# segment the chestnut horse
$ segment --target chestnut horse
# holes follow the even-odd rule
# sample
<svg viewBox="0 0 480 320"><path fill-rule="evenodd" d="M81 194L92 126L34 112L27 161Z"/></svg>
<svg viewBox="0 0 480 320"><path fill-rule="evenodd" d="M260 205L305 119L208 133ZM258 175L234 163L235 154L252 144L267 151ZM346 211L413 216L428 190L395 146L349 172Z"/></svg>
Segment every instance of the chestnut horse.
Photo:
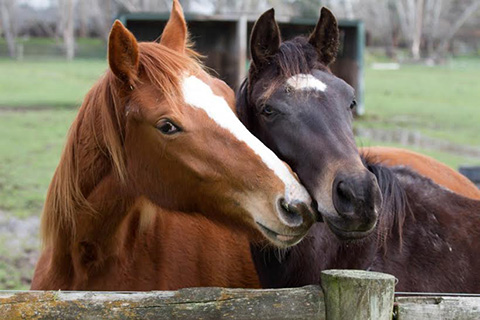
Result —
<svg viewBox="0 0 480 320"><path fill-rule="evenodd" d="M276 247L286 247L298 243L305 235L316 218L310 207L312 199L287 166L246 129L232 111L234 99L231 90L223 82L208 75L197 60L197 54L187 46L187 28L179 2L175 0L170 19L165 28L160 43L138 43L133 35L118 21L114 23L109 37L108 50L109 69L88 93L71 128L61 159L49 188L42 218L42 233L45 248L35 270L32 289L73 290L133 290L174 289L187 286L255 286L255 276L241 278L234 273L252 274L245 251L229 252L237 241L265 239ZM207 234L220 229L220 236L203 238ZM172 237L177 241L162 241ZM189 215L196 218L185 219Z"/></svg>
<svg viewBox="0 0 480 320"><path fill-rule="evenodd" d="M388 166L405 166L414 171L424 176L429 178L436 183L458 194L474 199L480 199L480 189L471 181L463 175L444 164L430 157L408 150L391 147L382 147L376 146L374 147L364 147L359 149L361 155L367 157L375 162Z"/></svg>
<svg viewBox="0 0 480 320"><path fill-rule="evenodd" d="M389 167L379 164L370 156L361 157L355 145L351 123L354 105L354 90L330 72L328 65L334 60L339 44L337 22L329 10L323 8L316 29L308 38L300 37L281 43L279 30L271 10L262 15L253 28L251 42L252 66L237 98L237 110L242 120L252 132L289 164L317 202L325 224L316 224L301 243L277 256L275 250L256 245L252 245L252 254L263 287L285 287L319 283L321 270L329 268L353 268L388 272L399 278L398 291L480 292L480 274L474 271L480 267L480 202L458 195L405 167ZM364 168L373 174L381 192L382 205L378 206L374 193L365 183L365 175L358 167L359 160ZM325 201L331 194L332 202ZM353 159L345 162L346 156Z"/></svg>

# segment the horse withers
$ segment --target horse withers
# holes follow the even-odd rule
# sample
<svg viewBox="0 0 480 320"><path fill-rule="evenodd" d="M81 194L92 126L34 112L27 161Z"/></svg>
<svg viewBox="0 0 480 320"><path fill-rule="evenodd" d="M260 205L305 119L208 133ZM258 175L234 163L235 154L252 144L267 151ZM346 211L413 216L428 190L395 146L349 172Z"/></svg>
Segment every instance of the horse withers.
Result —
<svg viewBox="0 0 480 320"><path fill-rule="evenodd" d="M300 37L282 43L272 9L262 15L254 26L251 39L252 66L237 98L237 112L249 129L291 166L316 200L331 199L329 207L317 206L327 224L316 224L302 242L279 255L277 251L253 245L252 254L263 287L285 287L319 283L321 270L328 268L352 268L381 271L394 274L399 280L396 290L413 291L480 292L480 276L475 272L480 266L480 260L476 253L480 248L480 202L460 196L405 167L386 167L367 156L361 157L355 145L351 125L352 111L355 105L353 88L329 72L328 65L334 60L338 47L338 30L335 17L324 7L314 32L308 37ZM362 170L370 171L381 195L376 195L370 183L353 183L349 175L367 177ZM378 219L367 232L360 222L368 220L368 213L376 215Z"/></svg>
<svg viewBox="0 0 480 320"><path fill-rule="evenodd" d="M225 83L207 74L198 61L198 56L188 45L187 27L178 1L174 0L172 12L159 43L138 43L133 35L118 21L114 23L109 37L108 50L109 69L88 93L71 128L58 166L49 188L42 218L42 232L45 248L37 265L31 289L110 290L146 290L204 285L198 266L206 264L205 270L211 271L220 261L198 261L198 248L192 246L179 261L164 261L176 248L163 246L161 238L174 230L182 230L177 222L172 230L158 215L181 213L202 216L244 233L252 240L265 239L274 246L287 247L296 244L305 236L315 219L310 196L285 164L246 129L232 111L234 100L233 93ZM179 277L201 277L174 285L162 285ZM167 263L176 273L161 273ZM148 228L154 222L157 229Z"/></svg>

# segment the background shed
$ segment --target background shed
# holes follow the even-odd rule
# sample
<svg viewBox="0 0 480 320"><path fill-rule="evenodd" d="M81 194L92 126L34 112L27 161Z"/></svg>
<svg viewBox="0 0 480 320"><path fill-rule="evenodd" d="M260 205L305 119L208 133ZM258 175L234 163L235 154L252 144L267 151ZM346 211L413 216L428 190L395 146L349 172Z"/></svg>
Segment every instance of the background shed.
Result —
<svg viewBox="0 0 480 320"><path fill-rule="evenodd" d="M249 63L249 55L248 44L251 30L257 17L232 15L203 15L185 14L192 39L195 43L195 49L206 56L205 64L216 71L220 77L236 90L241 82L245 78ZM357 114L363 114L365 109L364 104L364 70L363 57L365 44L364 37L364 27L362 22L357 20L340 20L339 24L341 45L337 59L332 68L333 72L355 88L357 97ZM169 17L169 13L128 13L118 17L134 35L141 41L153 41L160 35ZM281 30L282 38L287 40L299 35L309 34L313 29L317 21L316 19L284 18L278 16L277 21Z"/></svg>

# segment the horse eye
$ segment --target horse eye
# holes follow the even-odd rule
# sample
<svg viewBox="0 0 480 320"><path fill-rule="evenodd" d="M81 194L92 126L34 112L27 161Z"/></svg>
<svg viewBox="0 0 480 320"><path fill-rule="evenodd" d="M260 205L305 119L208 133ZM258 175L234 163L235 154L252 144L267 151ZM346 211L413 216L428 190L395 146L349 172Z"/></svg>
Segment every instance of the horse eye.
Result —
<svg viewBox="0 0 480 320"><path fill-rule="evenodd" d="M356 107L357 103L358 102L354 99L351 103L350 108L352 110Z"/></svg>
<svg viewBox="0 0 480 320"><path fill-rule="evenodd" d="M168 120L165 120L165 121L158 125L157 128L160 132L167 135L171 135L181 131L181 129L172 122Z"/></svg>
<svg viewBox="0 0 480 320"><path fill-rule="evenodd" d="M263 107L263 108L261 112L265 115L268 116L274 115L273 114L275 113L275 109L271 106L267 104Z"/></svg>

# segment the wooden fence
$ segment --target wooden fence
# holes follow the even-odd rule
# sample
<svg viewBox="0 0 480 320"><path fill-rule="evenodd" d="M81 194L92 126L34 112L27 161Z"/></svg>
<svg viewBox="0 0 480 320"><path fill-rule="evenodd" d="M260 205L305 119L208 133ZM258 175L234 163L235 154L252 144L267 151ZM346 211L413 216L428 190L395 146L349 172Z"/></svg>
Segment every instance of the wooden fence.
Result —
<svg viewBox="0 0 480 320"><path fill-rule="evenodd" d="M372 319L376 320L397 319L480 319L480 297L472 296L459 297L437 296L398 296L394 298L394 277L386 274L349 270L327 270L322 275L323 290L318 286L309 286L291 289L259 290L213 288L192 288L175 291L140 292L79 292L57 291L0 291L0 319L233 319L295 319L342 320L346 319L359 320Z"/></svg>

